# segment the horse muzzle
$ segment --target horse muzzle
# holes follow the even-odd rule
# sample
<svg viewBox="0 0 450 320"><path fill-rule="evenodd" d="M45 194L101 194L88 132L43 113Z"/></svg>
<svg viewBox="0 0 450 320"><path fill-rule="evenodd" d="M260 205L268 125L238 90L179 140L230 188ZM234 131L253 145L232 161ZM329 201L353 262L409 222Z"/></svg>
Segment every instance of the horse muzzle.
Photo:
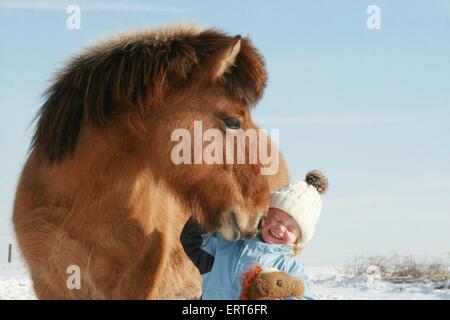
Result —
<svg viewBox="0 0 450 320"><path fill-rule="evenodd" d="M222 235L226 239L232 241L236 241L240 239L244 239L248 240L254 237L262 228L264 226L265 216L263 211L259 211L255 216L255 214L251 215L247 213L236 211L238 210L231 210L226 216L224 220L218 230Z"/></svg>

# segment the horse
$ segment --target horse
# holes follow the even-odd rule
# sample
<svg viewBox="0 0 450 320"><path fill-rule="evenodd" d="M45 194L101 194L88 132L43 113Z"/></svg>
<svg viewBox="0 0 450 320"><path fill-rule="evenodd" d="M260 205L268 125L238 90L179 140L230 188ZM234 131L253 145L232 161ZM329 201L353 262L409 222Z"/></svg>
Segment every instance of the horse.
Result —
<svg viewBox="0 0 450 320"><path fill-rule="evenodd" d="M228 240L249 239L257 233L267 210L269 191L288 182L289 175L282 156L277 174L267 176L260 173L262 163L175 164L170 157L174 142L170 135L177 127L192 131L194 120L202 121L203 127L225 130L259 128L251 119L251 111L262 96L267 80L267 73L263 59L248 37L232 36L217 29L186 25L172 25L121 34L98 42L73 57L56 75L35 118L36 125L28 156L21 174L14 203L13 224L18 242L32 279L34 291L39 299L198 299L201 289L199 273L183 251L179 238L181 230L189 217L195 218L206 232L218 231ZM273 140L269 145L272 153L279 152Z"/></svg>

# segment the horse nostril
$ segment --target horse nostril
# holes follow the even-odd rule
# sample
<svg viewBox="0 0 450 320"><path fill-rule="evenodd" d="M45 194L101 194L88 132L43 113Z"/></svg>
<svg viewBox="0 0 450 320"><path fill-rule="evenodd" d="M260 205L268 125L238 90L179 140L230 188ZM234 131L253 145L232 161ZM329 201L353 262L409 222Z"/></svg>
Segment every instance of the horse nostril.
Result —
<svg viewBox="0 0 450 320"><path fill-rule="evenodd" d="M259 221L258 224L257 228L259 232L261 229L262 231L263 226L264 228L265 222L265 218L266 217L262 216Z"/></svg>

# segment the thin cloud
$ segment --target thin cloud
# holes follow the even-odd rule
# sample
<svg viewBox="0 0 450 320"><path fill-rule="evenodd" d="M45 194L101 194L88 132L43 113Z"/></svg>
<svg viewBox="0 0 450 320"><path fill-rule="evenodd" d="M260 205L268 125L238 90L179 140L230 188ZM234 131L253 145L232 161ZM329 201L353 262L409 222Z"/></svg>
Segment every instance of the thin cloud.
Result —
<svg viewBox="0 0 450 320"><path fill-rule="evenodd" d="M393 117L379 116L344 116L333 115L329 116L302 116L300 117L296 116L288 117L290 116L276 117L266 117L254 118L259 123L274 125L304 124L319 125L359 125L382 124L391 124L401 122L402 119Z"/></svg>
<svg viewBox="0 0 450 320"><path fill-rule="evenodd" d="M87 1L83 0L73 1L54 1L38 0L34 1L26 0L20 1L0 0L0 9L7 10L20 10L43 11L65 11L69 5L78 5L82 10L97 11L128 11L151 12L182 13L190 11L184 8L172 6L140 2L118 1L105 1L99 0Z"/></svg>

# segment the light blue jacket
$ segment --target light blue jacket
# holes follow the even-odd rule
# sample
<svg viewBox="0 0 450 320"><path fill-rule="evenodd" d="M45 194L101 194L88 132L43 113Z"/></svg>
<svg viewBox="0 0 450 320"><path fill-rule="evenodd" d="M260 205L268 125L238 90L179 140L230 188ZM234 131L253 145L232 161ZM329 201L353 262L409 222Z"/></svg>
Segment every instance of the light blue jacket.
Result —
<svg viewBox="0 0 450 320"><path fill-rule="evenodd" d="M288 273L302 280L305 286L305 299L312 299L309 290L308 279L305 274L303 267L297 256L292 255L292 247L288 245L278 244L270 244L263 242L259 236L257 236L250 240L227 241L220 234L215 233L202 234L202 242L201 249L214 256L214 262L210 271L202 275L202 284L203 292L202 299L207 300L230 299L230 300L239 299L242 289L242 277L244 272L252 268L255 262L260 264L263 268L266 267L274 268Z"/></svg>

